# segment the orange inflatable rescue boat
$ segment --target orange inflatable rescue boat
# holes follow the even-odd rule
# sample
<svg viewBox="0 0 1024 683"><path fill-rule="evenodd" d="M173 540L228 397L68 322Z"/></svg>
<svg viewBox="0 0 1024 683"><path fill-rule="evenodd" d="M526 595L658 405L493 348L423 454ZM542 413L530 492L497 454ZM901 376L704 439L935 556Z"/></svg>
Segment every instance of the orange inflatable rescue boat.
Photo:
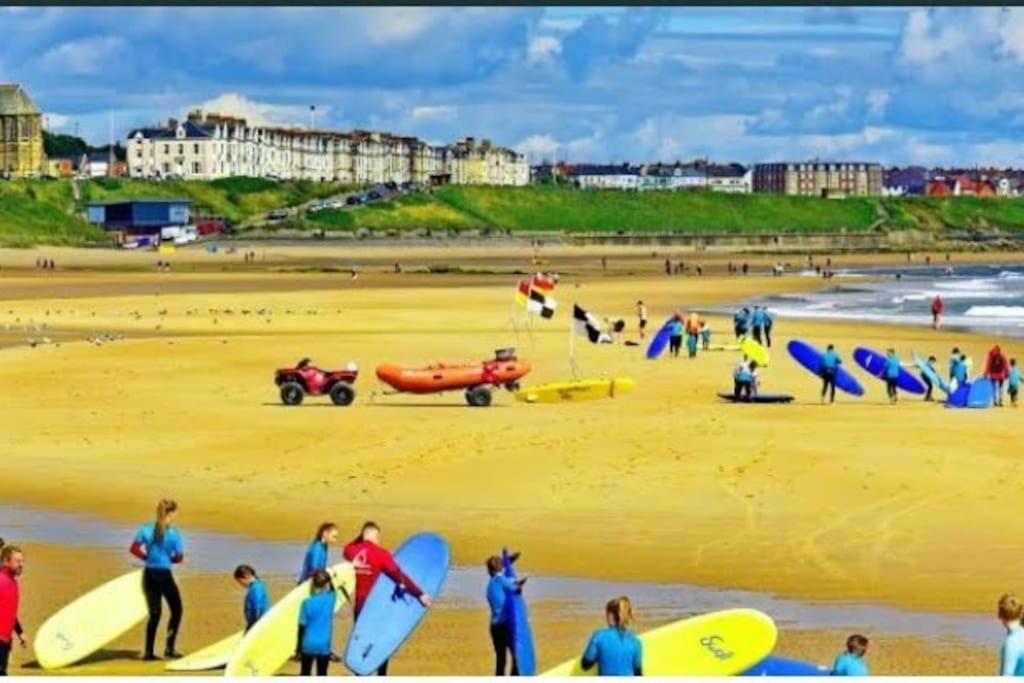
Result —
<svg viewBox="0 0 1024 683"><path fill-rule="evenodd" d="M489 406L492 398L491 387L503 387L510 391L516 391L519 387L518 380L532 370L530 363L517 358L514 349L498 349L494 358L477 363L449 364L440 363L418 368L389 364L381 364L375 369L378 379L398 392L420 394L426 394L460 390L465 390L467 403L474 406Z"/></svg>

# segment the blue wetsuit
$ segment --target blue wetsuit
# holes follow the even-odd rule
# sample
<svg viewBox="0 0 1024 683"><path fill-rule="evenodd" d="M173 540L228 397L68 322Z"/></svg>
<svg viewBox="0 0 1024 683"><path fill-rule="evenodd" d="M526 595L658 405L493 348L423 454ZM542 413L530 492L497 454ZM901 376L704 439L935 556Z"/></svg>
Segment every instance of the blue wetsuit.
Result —
<svg viewBox="0 0 1024 683"><path fill-rule="evenodd" d="M597 631L593 634L583 655L582 661L584 669L588 670L596 664L599 676L635 676L642 675L642 645L638 637L628 630L609 627Z"/></svg>
<svg viewBox="0 0 1024 683"><path fill-rule="evenodd" d="M1006 636L1001 651L1001 663L1000 676L1024 676L1024 628L1019 624L1013 624Z"/></svg>
<svg viewBox="0 0 1024 683"><path fill-rule="evenodd" d="M255 623L270 609L270 604L268 594L264 583L259 578L255 578L248 587L245 598L244 607L244 615L246 623L246 631L250 630Z"/></svg>
<svg viewBox="0 0 1024 683"><path fill-rule="evenodd" d="M297 583L301 583L318 571L326 569L327 563L327 544L318 539L313 541L308 547L303 562L302 568Z"/></svg>
<svg viewBox="0 0 1024 683"><path fill-rule="evenodd" d="M835 660L832 671L832 676L868 676L869 674L867 666L862 657L849 653L841 653Z"/></svg>

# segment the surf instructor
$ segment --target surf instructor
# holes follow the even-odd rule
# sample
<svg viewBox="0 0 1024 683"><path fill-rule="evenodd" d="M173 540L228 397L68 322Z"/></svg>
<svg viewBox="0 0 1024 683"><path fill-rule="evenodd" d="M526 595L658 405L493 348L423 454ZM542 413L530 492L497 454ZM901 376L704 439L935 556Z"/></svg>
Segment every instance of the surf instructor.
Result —
<svg viewBox="0 0 1024 683"><path fill-rule="evenodd" d="M343 557L354 565L356 580L356 593L354 603L354 621L358 621L367 597L382 572L428 608L431 604L431 597L420 589L413 580L404 573L395 561L391 553L380 545L381 528L373 521L367 521L363 525L358 537L346 546L343 551ZM386 660L378 669L377 674L382 676L387 675L388 662Z"/></svg>
<svg viewBox="0 0 1024 683"><path fill-rule="evenodd" d="M5 545L0 541L0 608L0 676L6 676L14 636L17 636L23 648L27 645L18 617L20 598L20 588L17 580L23 570L24 560L22 551L17 546Z"/></svg>
<svg viewBox="0 0 1024 683"><path fill-rule="evenodd" d="M836 352L833 344L829 344L825 352L822 356L820 362L819 374L822 380L821 401L823 404L828 393L830 403L835 403L836 377L841 360Z"/></svg>
<svg viewBox="0 0 1024 683"><path fill-rule="evenodd" d="M153 649L162 611L162 601L166 600L170 610L164 655L167 659L177 659L182 657L175 647L183 612L181 597L172 573L172 566L184 562L183 544L179 530L172 525L178 510L178 504L172 499L162 499L157 505L155 522L140 526L129 551L146 564L143 574L143 589L149 613L143 660L148 661L158 660Z"/></svg>

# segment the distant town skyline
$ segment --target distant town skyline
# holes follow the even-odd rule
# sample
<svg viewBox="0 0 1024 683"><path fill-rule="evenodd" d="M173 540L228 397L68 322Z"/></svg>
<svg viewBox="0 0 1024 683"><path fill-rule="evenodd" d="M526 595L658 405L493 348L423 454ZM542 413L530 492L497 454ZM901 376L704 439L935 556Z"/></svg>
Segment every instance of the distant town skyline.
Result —
<svg viewBox="0 0 1024 683"><path fill-rule="evenodd" d="M887 164L1024 166L1024 97L1017 86L1024 74L1024 8L382 8L28 8L0 7L5 40L0 43L0 82L19 82L30 91L53 132L79 133L95 145L109 141L111 111L118 141L135 127L179 117L192 108L244 116L255 122L307 126L311 123L329 129L369 128L440 141L471 135L517 149L536 163L544 159L589 162L691 159L697 157L743 162L819 158L875 161Z"/></svg>

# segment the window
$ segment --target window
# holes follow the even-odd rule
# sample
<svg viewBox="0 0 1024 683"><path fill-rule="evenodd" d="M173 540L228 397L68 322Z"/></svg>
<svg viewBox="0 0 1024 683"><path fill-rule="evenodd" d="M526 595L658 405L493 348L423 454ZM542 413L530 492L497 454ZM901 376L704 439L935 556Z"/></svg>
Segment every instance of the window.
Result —
<svg viewBox="0 0 1024 683"><path fill-rule="evenodd" d="M195 143L193 146L194 152L195 154L199 154L200 150L200 147L198 143Z"/></svg>
<svg viewBox="0 0 1024 683"><path fill-rule="evenodd" d="M192 167L192 172L195 174L200 174L201 172L201 164L198 162L193 162Z"/></svg>
<svg viewBox="0 0 1024 683"><path fill-rule="evenodd" d="M170 146L169 144L165 144L164 147L164 154L170 154Z"/></svg>
<svg viewBox="0 0 1024 683"><path fill-rule="evenodd" d="M184 154L184 146L183 144L179 144L178 147L178 154L180 155Z"/></svg>

